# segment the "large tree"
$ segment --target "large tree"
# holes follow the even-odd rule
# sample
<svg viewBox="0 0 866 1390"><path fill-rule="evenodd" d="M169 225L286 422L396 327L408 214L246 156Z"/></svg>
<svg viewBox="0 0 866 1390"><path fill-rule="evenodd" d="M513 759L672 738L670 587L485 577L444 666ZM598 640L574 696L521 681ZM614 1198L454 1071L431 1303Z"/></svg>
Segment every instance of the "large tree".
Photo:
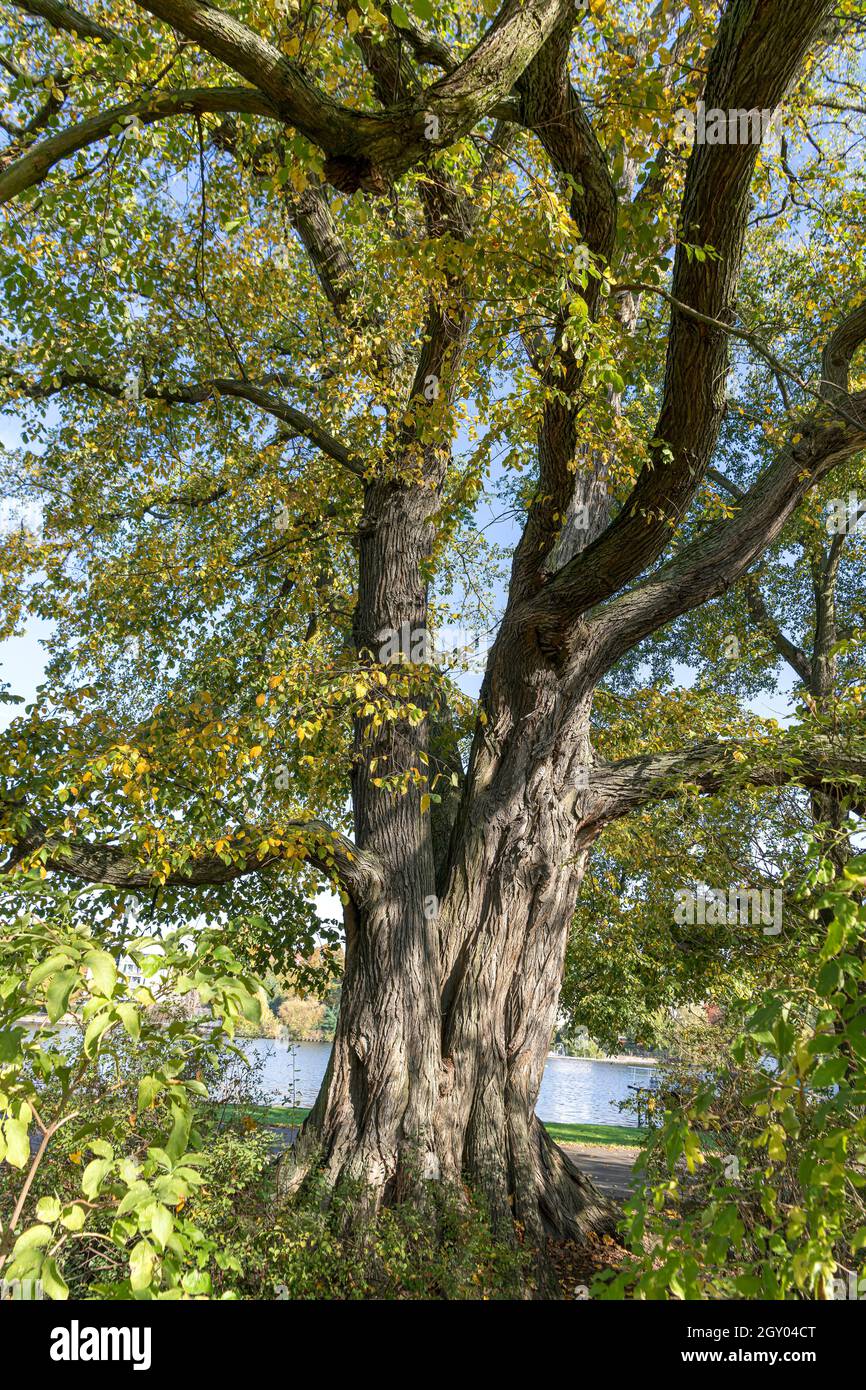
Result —
<svg viewBox="0 0 866 1390"><path fill-rule="evenodd" d="M760 605L753 569L832 485L843 496L866 443L866 398L851 365L866 335L862 195L845 160L863 110L857 83L862 17L831 0L732 0L726 5L508 0L487 19L463 4L297 3L107 0L79 10L57 0L4 0L7 147L0 155L0 197L6 205L3 383L25 433L10 453L9 492L41 506L42 534L9 536L3 574L9 632L25 611L53 622L47 687L4 739L9 875L53 872L103 886L115 904L131 892L212 915L276 953L284 921L315 870L341 887L347 960L330 1069L286 1180L296 1186L314 1162L387 1200L427 1181L468 1179L484 1190L499 1227L572 1236L611 1225L612 1208L545 1134L533 1111L556 1014L568 931L593 843L605 827L683 786L715 793L731 775L761 787L792 780L841 806L863 773L862 749L836 729L791 752L745 727L663 746L649 726L635 753L608 757L610 719L593 708L653 638L745 579ZM476 504L511 469L516 538L478 700L469 700L430 646L459 600L464 624L483 629L497 603ZM724 111L720 132L686 140L683 115ZM726 449L745 453L735 481L718 478ZM769 131L748 112L779 113L781 136Z"/></svg>

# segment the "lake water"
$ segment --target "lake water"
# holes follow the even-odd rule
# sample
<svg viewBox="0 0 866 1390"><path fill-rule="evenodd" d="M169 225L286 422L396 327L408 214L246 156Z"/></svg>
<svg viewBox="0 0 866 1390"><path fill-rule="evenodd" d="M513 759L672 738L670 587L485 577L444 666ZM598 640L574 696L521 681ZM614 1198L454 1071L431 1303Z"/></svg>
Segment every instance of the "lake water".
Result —
<svg viewBox="0 0 866 1390"><path fill-rule="evenodd" d="M655 1073L651 1066L617 1062L550 1056L546 1065L537 1106L537 1114L544 1121L566 1123L580 1122L636 1125L635 1115L617 1111L616 1102L634 1096L628 1086L649 1086ZM248 1056L263 1058L262 1083L270 1102L311 1106L318 1093L331 1049L329 1043L300 1043L292 1045L283 1042L263 1039L243 1041L241 1045Z"/></svg>

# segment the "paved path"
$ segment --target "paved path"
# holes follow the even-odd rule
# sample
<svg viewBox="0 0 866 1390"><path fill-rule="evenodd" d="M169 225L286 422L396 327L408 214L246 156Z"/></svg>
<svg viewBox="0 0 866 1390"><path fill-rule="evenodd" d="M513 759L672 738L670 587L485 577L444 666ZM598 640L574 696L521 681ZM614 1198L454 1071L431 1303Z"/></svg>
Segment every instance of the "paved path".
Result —
<svg viewBox="0 0 866 1390"><path fill-rule="evenodd" d="M607 1148L565 1144L560 1145L576 1165L590 1176L600 1190L608 1196L621 1200L629 1196L634 1184L632 1168L640 1150L636 1148Z"/></svg>

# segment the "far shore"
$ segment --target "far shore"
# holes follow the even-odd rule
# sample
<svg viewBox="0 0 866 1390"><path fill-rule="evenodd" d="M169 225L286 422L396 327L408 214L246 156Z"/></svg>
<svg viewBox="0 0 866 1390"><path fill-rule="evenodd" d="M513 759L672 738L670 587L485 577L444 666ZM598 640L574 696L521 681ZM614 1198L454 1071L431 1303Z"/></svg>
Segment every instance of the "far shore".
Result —
<svg viewBox="0 0 866 1390"><path fill-rule="evenodd" d="M547 1056L558 1060L600 1062L622 1064L637 1066L657 1067L662 1059L656 1057L639 1055L622 1054L593 1057L559 1053L550 1051Z"/></svg>
<svg viewBox="0 0 866 1390"><path fill-rule="evenodd" d="M626 1054L592 1057L561 1053L550 1051L547 1055L549 1059L564 1061L602 1062L635 1066L654 1067L660 1066L661 1058ZM278 1042L290 1047L302 1045L305 1040L316 1044L332 1046L332 1039L302 1040L268 1034L257 1034L245 1033L238 1030L238 1040L253 1042ZM24 1017L19 1021L26 1027L40 1027L45 1025L46 1019L45 1013ZM74 1026L79 1022L72 1015L66 1015L53 1025L60 1028Z"/></svg>
<svg viewBox="0 0 866 1390"><path fill-rule="evenodd" d="M662 1059L654 1056L624 1054L606 1055L595 1057L561 1053L551 1051L547 1053L548 1059L620 1064L653 1068L660 1065ZM275 1036L268 1034L248 1034L239 1032L238 1036L243 1040L254 1042L278 1042L288 1046L302 1046L308 1042L318 1045L332 1046L332 1039L293 1039L286 1036Z"/></svg>

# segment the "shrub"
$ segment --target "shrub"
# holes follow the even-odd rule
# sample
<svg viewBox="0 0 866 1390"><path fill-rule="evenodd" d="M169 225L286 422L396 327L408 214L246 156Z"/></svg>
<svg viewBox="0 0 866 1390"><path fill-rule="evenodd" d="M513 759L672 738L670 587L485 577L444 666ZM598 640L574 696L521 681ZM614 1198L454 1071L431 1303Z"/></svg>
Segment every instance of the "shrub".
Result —
<svg viewBox="0 0 866 1390"><path fill-rule="evenodd" d="M850 861L841 878L833 879L833 865L815 853L803 890L813 926L803 937L799 963L784 989L767 990L756 1009L743 1007L729 1058L698 1054L691 1069L679 1067L680 1103L667 1111L641 1157L645 1177L628 1209L627 1236L633 1259L614 1280L597 1284L594 1292L601 1297L819 1299L864 1295L866 1234L866 909L860 901L866 879L866 854Z"/></svg>
<svg viewBox="0 0 866 1390"><path fill-rule="evenodd" d="M207 1161L201 1170L203 1181L192 1198L192 1213L198 1226L219 1251L223 1273L217 1275L216 1289L231 1280L240 1297L256 1299L484 1299L519 1296L526 1290L530 1263L524 1251L495 1241L482 1206L465 1193L430 1183L425 1203L405 1202L364 1218L364 1192L343 1184L338 1192L329 1191L322 1178L315 1178L292 1200L276 1198L276 1157L266 1126L245 1129L242 1121L208 1145Z"/></svg>
<svg viewBox="0 0 866 1390"><path fill-rule="evenodd" d="M41 1282L48 1297L97 1296L108 1298L172 1298L209 1295L222 1252L189 1217L190 1198L202 1181L196 1117L208 1090L200 1075L232 1038L237 1018L258 1011L258 982L247 976L216 930L196 931L193 952L189 929L128 943L101 927L82 925L71 910L47 900L42 914L19 912L0 934L0 1276ZM194 992L204 1011L195 1017L168 1017L171 1000ZM145 974L146 985L130 979L132 965Z"/></svg>

